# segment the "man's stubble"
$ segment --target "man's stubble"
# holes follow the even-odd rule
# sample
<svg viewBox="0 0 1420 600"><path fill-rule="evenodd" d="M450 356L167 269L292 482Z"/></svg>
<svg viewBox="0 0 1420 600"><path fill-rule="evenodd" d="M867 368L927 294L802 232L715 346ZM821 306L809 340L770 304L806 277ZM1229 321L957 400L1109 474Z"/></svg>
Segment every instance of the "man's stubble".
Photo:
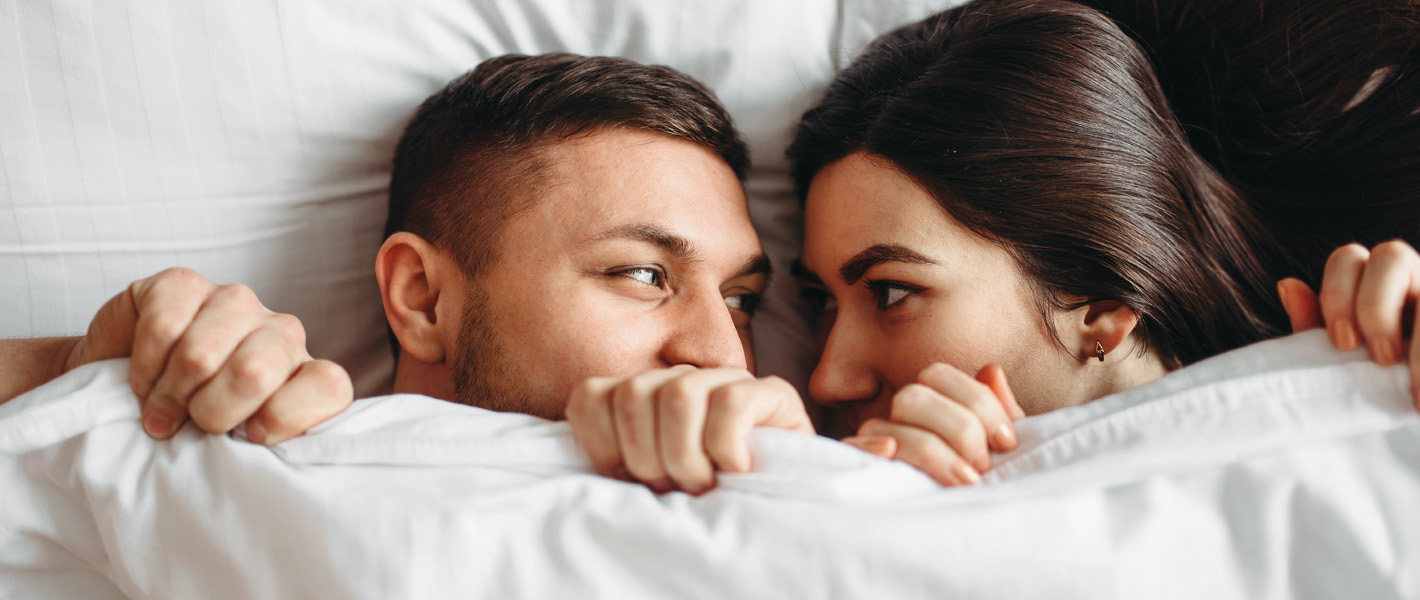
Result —
<svg viewBox="0 0 1420 600"><path fill-rule="evenodd" d="M460 350L452 375L456 402L500 412L515 412L556 420L563 418L565 399L537 398L541 383L520 375L518 365L513 364L506 339L500 335L490 312L487 294L476 288L469 296L464 308L458 339Z"/></svg>

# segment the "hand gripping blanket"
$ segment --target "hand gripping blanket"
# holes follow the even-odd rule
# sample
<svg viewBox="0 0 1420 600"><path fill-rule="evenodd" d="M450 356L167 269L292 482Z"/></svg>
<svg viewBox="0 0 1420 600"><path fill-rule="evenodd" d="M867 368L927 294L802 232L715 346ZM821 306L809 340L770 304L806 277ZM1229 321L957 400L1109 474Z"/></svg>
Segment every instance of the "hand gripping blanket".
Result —
<svg viewBox="0 0 1420 600"><path fill-rule="evenodd" d="M366 598L511 597L788 598L1413 598L1420 597L1420 420L1409 399L1409 371L1375 366L1363 352L1337 353L1315 332L1241 348L1115 396L1019 422L1020 449L996 457L980 486L944 490L902 463L875 458L825 438L772 430L753 432L754 472L721 475L718 489L699 498L595 477L564 423L486 411L408 394L366 399L304 436L271 449L186 427L173 441L151 442L141 430L124 360L87 366L0 407L0 598Z"/></svg>

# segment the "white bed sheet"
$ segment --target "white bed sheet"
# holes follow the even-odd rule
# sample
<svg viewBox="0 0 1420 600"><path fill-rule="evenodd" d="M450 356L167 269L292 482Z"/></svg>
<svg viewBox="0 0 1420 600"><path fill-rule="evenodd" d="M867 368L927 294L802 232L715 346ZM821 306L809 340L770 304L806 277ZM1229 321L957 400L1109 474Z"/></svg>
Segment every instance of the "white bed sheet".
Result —
<svg viewBox="0 0 1420 600"><path fill-rule="evenodd" d="M1407 370L1373 366L1363 352L1337 353L1317 332L1251 346L1190 367L1146 386L1087 405L1021 421L1021 449L998 458L984 485L944 491L910 468L813 436L764 429L754 433L756 473L723 476L718 490L697 498L678 493L657 496L638 486L593 477L565 425L406 395L366 400L310 434L270 450L227 436L203 436L188 427L172 442L154 443L142 434L121 361L86 367L0 408L0 597L268 598L273 597L693 597L1420 598L1420 419L1409 402Z"/></svg>

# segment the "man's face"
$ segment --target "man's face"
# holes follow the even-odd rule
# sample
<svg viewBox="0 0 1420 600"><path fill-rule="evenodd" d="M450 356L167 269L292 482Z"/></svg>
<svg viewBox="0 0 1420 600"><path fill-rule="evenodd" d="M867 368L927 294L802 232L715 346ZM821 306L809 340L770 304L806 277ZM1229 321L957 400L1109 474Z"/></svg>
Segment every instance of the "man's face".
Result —
<svg viewBox="0 0 1420 600"><path fill-rule="evenodd" d="M596 376L624 376L679 364L753 368L750 314L766 286L768 264L750 220L743 191L731 168L715 152L685 141L636 130L609 130L572 138L547 150L547 182L529 208L512 216L499 234L498 260L466 285L466 305L453 372L457 401L493 409L561 419L570 390L583 379Z"/></svg>

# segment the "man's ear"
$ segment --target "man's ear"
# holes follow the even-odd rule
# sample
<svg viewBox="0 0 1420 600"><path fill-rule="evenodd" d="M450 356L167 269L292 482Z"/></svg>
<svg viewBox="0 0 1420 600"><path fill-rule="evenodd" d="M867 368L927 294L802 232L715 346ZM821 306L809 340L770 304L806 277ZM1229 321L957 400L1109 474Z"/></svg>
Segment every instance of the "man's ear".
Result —
<svg viewBox="0 0 1420 600"><path fill-rule="evenodd" d="M1137 312L1120 302L1111 300L1101 300L1092 302L1068 313L1070 332L1062 331L1062 339L1067 345L1072 345L1077 357L1090 361L1098 360L1098 350L1103 350L1106 362L1109 355L1117 350L1124 350L1125 343L1138 325L1140 318Z"/></svg>
<svg viewBox="0 0 1420 600"><path fill-rule="evenodd" d="M446 340L455 339L454 332L443 330L455 325L439 318L439 302L452 302L457 295L449 292L461 282L461 275L453 261L416 234L399 231L385 240L376 257L376 274L388 323L405 353L418 361L431 364L442 363L446 358Z"/></svg>

